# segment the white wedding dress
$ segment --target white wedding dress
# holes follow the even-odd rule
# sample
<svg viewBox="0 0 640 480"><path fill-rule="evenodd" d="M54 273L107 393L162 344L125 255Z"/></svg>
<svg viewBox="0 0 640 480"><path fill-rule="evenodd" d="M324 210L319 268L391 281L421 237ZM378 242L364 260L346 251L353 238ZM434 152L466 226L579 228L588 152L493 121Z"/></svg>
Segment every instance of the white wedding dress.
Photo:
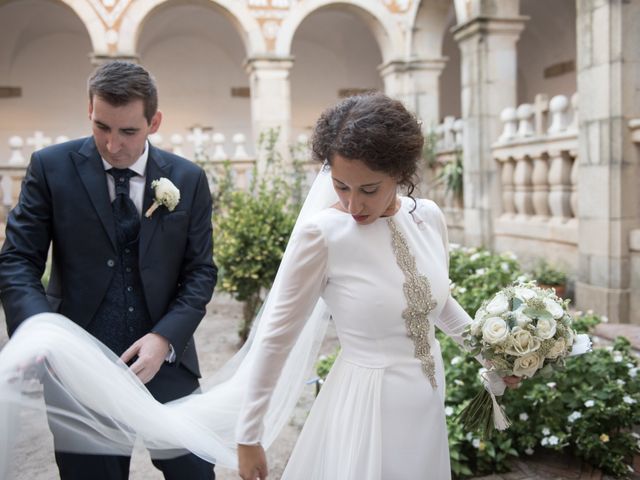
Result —
<svg viewBox="0 0 640 480"><path fill-rule="evenodd" d="M288 479L356 480L447 479L450 475L443 399L445 383L439 346L434 337L434 325L457 339L470 318L449 295L446 228L442 212L430 201L420 201L412 214L413 201L403 198L401 209L393 216L362 227L346 214L328 207L337 201L328 172L320 172L307 198L268 298L244 347L216 375L204 381L204 391L164 405L157 402L133 373L115 355L82 328L58 314L45 313L26 319L0 353L0 478L7 478L22 408L46 409L57 430L56 449L84 453L127 454L137 442L147 447L153 457L175 456L188 450L221 467L237 469L236 444L259 442L267 449L288 420L314 364L329 314L333 315L343 349L314 406L283 476ZM35 367L35 375L47 385L48 397L57 400L45 406L41 399L28 394Z"/></svg>
<svg viewBox="0 0 640 480"><path fill-rule="evenodd" d="M341 351L307 419L282 478L289 480L396 480L413 478L441 480L451 478L444 408L445 377L440 349L434 335L435 325L457 339L470 319L449 293L447 236L444 216L432 201L419 200L416 211L411 213L414 202L403 197L401 209L391 217L378 219L370 225L359 225L347 214L332 208L324 210L300 228L295 243L297 247L281 267L283 278L279 298L268 321L268 328L259 347L245 407L241 412L237 435L239 443L253 444L262 440L262 419L273 387L278 380L279 367L303 324L301 320L320 296L325 301L334 320L341 346Z"/></svg>

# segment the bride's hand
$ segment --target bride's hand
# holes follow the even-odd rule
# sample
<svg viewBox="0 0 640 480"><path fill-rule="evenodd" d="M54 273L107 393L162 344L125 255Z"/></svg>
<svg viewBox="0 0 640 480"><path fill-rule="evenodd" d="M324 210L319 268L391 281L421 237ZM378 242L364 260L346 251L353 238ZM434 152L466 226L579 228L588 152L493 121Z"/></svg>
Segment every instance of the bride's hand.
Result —
<svg viewBox="0 0 640 480"><path fill-rule="evenodd" d="M268 473L265 452L261 445L245 445L239 444L238 449L239 475L244 480L262 480L266 479Z"/></svg>

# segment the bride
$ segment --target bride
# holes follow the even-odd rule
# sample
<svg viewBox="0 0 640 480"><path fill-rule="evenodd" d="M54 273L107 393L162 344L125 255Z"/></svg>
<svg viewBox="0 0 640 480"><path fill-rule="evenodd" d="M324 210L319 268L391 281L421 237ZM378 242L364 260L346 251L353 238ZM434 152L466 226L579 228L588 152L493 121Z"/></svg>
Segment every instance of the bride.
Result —
<svg viewBox="0 0 640 480"><path fill-rule="evenodd" d="M17 411L24 406L40 408L39 402L22 393L28 367L40 361L42 381L51 386L57 401L47 406L49 420L67 432L55 448L72 452L126 454L139 441L157 457L170 457L189 451L219 466L237 469L244 480L265 479L269 472L263 455L291 414L318 349L329 315L334 319L342 350L306 422L282 478L291 479L340 479L451 478L444 408L445 377L440 348L433 331L436 326L459 342L461 333L470 319L449 293L447 232L443 214L433 202L411 198L423 141L419 123L400 103L380 93L351 97L324 112L316 125L312 148L314 158L325 164L307 197L268 298L244 347L211 379L207 390L164 405L155 401L135 375L103 345L64 317L53 314L39 314L24 322L0 354L0 439L7 453L15 436ZM9 453L0 457L0 476L7 468ZM409 191L406 197L397 196L403 186Z"/></svg>

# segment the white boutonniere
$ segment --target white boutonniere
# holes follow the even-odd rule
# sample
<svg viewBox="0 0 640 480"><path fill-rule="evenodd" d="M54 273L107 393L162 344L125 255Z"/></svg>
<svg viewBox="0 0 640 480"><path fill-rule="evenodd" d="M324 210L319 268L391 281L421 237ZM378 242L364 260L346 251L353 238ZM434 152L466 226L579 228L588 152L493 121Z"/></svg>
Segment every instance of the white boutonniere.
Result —
<svg viewBox="0 0 640 480"><path fill-rule="evenodd" d="M152 181L151 186L154 189L155 197L152 204L145 213L145 217L149 218L158 207L165 206L170 211L174 211L180 200L180 192L178 189L169 179L162 177L162 178Z"/></svg>

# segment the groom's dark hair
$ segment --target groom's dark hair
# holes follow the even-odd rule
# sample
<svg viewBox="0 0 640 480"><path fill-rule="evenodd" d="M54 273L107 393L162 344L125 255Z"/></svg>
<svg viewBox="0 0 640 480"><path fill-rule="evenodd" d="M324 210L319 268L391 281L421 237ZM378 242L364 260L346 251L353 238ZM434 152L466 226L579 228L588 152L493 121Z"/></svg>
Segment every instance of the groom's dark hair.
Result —
<svg viewBox="0 0 640 480"><path fill-rule="evenodd" d="M123 106L136 99L142 99L144 107L144 116L149 124L158 110L158 94L155 80L151 74L141 66L131 62L117 60L105 63L96 69L89 79L88 88L90 103L96 95L113 106Z"/></svg>

